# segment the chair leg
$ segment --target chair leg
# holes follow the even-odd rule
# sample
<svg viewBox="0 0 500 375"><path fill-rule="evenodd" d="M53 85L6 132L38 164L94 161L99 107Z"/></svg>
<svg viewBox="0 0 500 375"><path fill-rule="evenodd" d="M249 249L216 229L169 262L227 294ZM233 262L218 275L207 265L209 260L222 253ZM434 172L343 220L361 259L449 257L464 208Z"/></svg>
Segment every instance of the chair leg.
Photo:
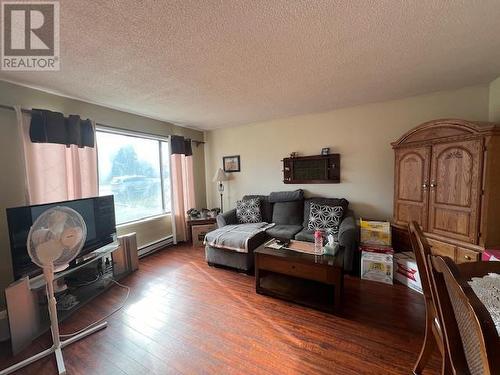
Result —
<svg viewBox="0 0 500 375"><path fill-rule="evenodd" d="M442 371L442 375L450 375L454 373L454 372L452 369L452 368L448 355L444 354L443 353Z"/></svg>
<svg viewBox="0 0 500 375"><path fill-rule="evenodd" d="M413 374L420 375L427 364L433 352L436 347L436 343L434 335L432 331L432 323L428 316L426 319L426 324L424 341L422 347L419 357L415 365L413 370Z"/></svg>

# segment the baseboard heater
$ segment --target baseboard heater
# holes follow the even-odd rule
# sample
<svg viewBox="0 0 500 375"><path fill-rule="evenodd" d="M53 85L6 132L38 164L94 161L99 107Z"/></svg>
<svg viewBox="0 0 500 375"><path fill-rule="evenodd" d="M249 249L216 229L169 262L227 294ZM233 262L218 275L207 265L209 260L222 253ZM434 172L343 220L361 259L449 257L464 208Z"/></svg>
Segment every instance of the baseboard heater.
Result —
<svg viewBox="0 0 500 375"><path fill-rule="evenodd" d="M173 239L173 235L171 235L159 241L149 244L138 249L138 252L139 258L149 255L163 248L168 246L172 246L174 244Z"/></svg>

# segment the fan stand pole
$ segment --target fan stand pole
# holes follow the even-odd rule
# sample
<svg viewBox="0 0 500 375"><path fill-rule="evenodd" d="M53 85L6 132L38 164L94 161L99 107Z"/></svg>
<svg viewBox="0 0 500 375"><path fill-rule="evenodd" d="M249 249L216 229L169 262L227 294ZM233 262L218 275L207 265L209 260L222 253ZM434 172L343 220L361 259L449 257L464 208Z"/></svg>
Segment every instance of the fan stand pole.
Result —
<svg viewBox="0 0 500 375"><path fill-rule="evenodd" d="M53 266L49 266L43 268L44 275L46 279L47 296L49 312L49 315L51 323L51 330L53 341L53 345L59 374L66 374L66 371L62 354L61 347L59 332L58 320L56 302L53 285L54 277L54 270Z"/></svg>
<svg viewBox="0 0 500 375"><path fill-rule="evenodd" d="M53 266L47 266L43 270L46 281L46 287L49 311L49 315L51 323L51 330L53 341L52 347L33 356L12 366L0 371L0 375L7 375L41 359L53 353L55 354L58 371L59 375L66 375L66 371L62 351L63 348L89 335L107 327L107 322L103 322L76 335L66 340L62 341L60 339L57 313L56 300L54 294L53 282L54 280L54 271Z"/></svg>

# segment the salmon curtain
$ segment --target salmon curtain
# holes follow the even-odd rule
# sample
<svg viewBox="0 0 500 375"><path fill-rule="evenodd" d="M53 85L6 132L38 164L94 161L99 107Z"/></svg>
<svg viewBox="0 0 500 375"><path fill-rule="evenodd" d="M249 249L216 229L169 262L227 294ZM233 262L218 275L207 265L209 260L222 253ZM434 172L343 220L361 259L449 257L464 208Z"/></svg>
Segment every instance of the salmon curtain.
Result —
<svg viewBox="0 0 500 375"><path fill-rule="evenodd" d="M26 204L39 204L98 196L97 147L86 147L80 148L75 145L67 146L62 144L42 143L32 143L30 137L31 114L22 111L20 107L15 106L19 135L23 149Z"/></svg>
<svg viewBox="0 0 500 375"><path fill-rule="evenodd" d="M186 241L187 237L186 212L190 209L196 207L194 187L193 161L191 145L191 141L178 136L171 136L171 168L173 209L172 211L174 224L173 226L176 241Z"/></svg>

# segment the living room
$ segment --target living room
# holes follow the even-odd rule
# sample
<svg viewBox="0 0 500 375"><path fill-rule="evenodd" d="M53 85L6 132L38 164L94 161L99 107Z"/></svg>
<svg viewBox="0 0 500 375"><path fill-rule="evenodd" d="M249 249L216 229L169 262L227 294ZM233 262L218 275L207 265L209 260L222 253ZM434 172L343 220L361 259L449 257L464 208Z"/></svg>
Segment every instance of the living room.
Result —
<svg viewBox="0 0 500 375"><path fill-rule="evenodd" d="M225 1L105 2L97 4L74 0L42 3L2 2L4 37L0 75L0 149L3 179L0 189L0 373L165 374L169 373L374 374L500 373L499 360L490 354L500 349L498 286L492 275L500 274L499 262L485 262L499 256L500 162L500 5L497 1L459 2ZM420 276L417 291L397 281L396 258L405 253ZM489 303L476 296L469 283L481 278L488 281ZM480 321L466 332L477 341L467 343L457 309L469 307L466 322ZM377 224L384 228L381 243L370 243L365 236L374 235ZM371 252L391 260L363 263L363 254ZM456 277L459 295L452 298L445 281ZM363 276L364 269L391 280L381 283ZM72 218L70 228L53 224L62 214ZM474 299L460 308L453 304L460 297ZM439 169L441 146L448 150Z"/></svg>

